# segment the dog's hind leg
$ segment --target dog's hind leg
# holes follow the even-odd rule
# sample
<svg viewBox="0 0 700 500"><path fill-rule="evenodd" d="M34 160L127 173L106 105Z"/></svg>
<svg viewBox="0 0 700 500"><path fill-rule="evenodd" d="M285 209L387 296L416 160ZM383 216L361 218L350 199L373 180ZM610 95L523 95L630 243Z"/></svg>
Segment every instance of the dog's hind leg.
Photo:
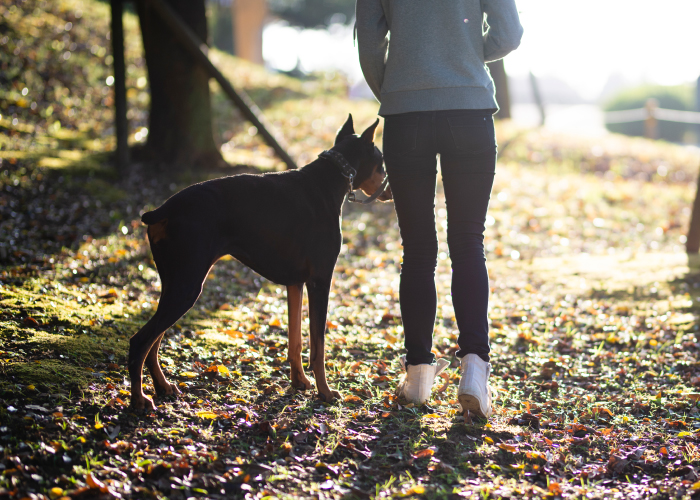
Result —
<svg viewBox="0 0 700 500"><path fill-rule="evenodd" d="M330 280L322 284L312 281L306 283L309 302L310 346L310 354L311 366L315 377L317 389L321 398L328 402L330 402L341 397L339 392L330 389L327 382L325 368L325 335L327 315L328 301L330 289Z"/></svg>
<svg viewBox="0 0 700 500"><path fill-rule="evenodd" d="M298 285L292 285L287 287L288 316L288 359L291 369L290 377L292 382L293 387L303 390L311 389L312 385L310 381L305 374L301 358L302 346L302 336L301 332L302 314L303 284Z"/></svg>
<svg viewBox="0 0 700 500"><path fill-rule="evenodd" d="M156 394L160 397L179 394L180 392L176 385L168 382L163 372L159 362L159 348L164 335L162 332L160 336L151 348L146 358L145 363L151 375Z"/></svg>
<svg viewBox="0 0 700 500"><path fill-rule="evenodd" d="M155 408L153 401L143 393L142 386L144 362L153 350L153 357L149 362L149 366L154 382L154 386L158 387L159 382L167 383L158 364L157 355L157 348L164 332L170 327L192 307L201 293L202 285L206 272L202 272L200 279L193 279L184 283L172 284L163 284L163 290L156 313L141 330L131 337L128 364L131 383L131 407L135 409L144 409L147 405L149 410ZM157 370L152 368L153 364L157 365ZM162 377L162 381L158 377L158 371ZM162 384L159 389L163 389Z"/></svg>
<svg viewBox="0 0 700 500"><path fill-rule="evenodd" d="M128 365L131 387L131 408L139 410L144 409L151 410L156 408L152 400L143 393L142 385L143 379L143 365L146 357L154 342L159 337L158 326L160 322L158 312L130 339L129 358Z"/></svg>

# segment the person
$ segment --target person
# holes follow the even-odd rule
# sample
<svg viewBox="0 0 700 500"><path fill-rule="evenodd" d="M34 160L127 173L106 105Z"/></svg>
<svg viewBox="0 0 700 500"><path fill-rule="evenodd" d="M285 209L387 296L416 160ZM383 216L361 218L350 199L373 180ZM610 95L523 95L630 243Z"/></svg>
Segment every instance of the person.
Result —
<svg viewBox="0 0 700 500"><path fill-rule="evenodd" d="M492 397L488 381L491 370L488 331L488 310L489 288L483 241L484 226L495 170L497 149L492 115L498 110L493 82L485 63L501 59L519 46L523 31L514 0L356 0L356 31L360 64L366 80L380 104L378 115L384 117L383 151L403 245L399 293L405 340L406 355L401 358L404 374L397 391L402 398L420 405L429 399L435 378L450 363L444 359L436 361L432 351L437 302L435 279L438 249L435 215L437 160L439 154L447 212L447 240L452 266L451 295L459 332L457 357L461 359L461 378L457 396L463 410L484 418L492 414Z"/></svg>

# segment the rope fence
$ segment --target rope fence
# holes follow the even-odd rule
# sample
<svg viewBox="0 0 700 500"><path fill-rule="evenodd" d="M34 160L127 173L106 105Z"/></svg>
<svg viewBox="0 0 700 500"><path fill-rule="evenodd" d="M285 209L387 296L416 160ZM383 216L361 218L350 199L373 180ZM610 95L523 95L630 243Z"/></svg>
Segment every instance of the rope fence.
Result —
<svg viewBox="0 0 700 500"><path fill-rule="evenodd" d="M700 124L700 112L696 111L682 111L678 109L665 109L659 107L659 102L655 99L649 99L643 108L633 109L626 109L622 111L608 111L605 115L604 119L606 125L616 123L644 122L644 135L650 139L654 139L658 138L658 123L660 120L670 122Z"/></svg>
<svg viewBox="0 0 700 500"><path fill-rule="evenodd" d="M676 110L657 108L650 114L647 108L618 111L613 111L605 113L605 124L611 124L644 121L651 117L657 120L695 124L700 124L700 112Z"/></svg>
<svg viewBox="0 0 700 500"><path fill-rule="evenodd" d="M645 136L653 139L657 138L657 129L658 121L666 121L679 123L700 124L700 112L692 111L675 110L660 108L656 99L648 99L644 108L616 111L605 112L604 119L605 124L612 124L636 122L645 122Z"/></svg>

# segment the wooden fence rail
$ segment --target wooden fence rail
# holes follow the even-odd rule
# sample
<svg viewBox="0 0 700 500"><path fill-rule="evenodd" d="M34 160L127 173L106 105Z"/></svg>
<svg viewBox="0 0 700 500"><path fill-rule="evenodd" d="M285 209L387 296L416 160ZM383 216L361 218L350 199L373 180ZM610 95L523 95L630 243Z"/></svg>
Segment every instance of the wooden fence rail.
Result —
<svg viewBox="0 0 700 500"><path fill-rule="evenodd" d="M645 122L645 136L652 139L658 138L658 121L664 121L693 124L700 124L700 112L667 109L659 108L657 100L652 98L647 100L645 107L630 110L612 111L605 113L603 121L607 124L612 124L636 122Z"/></svg>

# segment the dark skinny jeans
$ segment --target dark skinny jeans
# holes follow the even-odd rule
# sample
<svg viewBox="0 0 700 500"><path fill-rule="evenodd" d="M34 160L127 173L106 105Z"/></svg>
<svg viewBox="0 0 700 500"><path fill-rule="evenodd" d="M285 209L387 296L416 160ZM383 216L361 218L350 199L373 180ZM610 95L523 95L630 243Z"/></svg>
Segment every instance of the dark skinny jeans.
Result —
<svg viewBox="0 0 700 500"><path fill-rule="evenodd" d="M474 353L489 362L488 314L489 282L483 244L484 225L494 177L496 160L496 144L492 114L494 110L449 110L442 111L415 112L385 116L383 151L403 243L403 258L400 283L400 303L407 353L407 363L413 365L434 362L432 350L437 303L435 276L438 248L435 214L435 202L438 154L440 159L447 212L447 240L452 266L452 301L459 330L457 357Z"/></svg>

